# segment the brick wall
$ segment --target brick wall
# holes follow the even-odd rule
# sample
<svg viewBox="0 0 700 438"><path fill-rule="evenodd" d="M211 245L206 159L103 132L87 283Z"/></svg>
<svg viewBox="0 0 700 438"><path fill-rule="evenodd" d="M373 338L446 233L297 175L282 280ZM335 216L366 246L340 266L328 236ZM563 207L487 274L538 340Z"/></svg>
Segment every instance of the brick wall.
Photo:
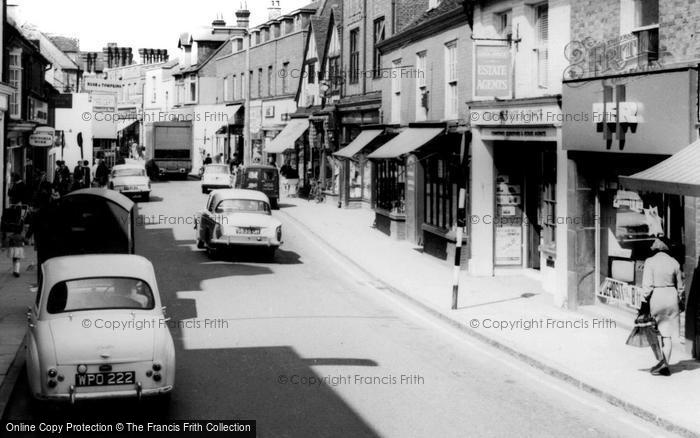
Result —
<svg viewBox="0 0 700 438"><path fill-rule="evenodd" d="M617 37L620 35L620 0L579 0L572 2L571 8L572 32L571 30L572 40L581 41L588 37L601 41Z"/></svg>
<svg viewBox="0 0 700 438"><path fill-rule="evenodd" d="M700 2L696 0L660 0L659 23L661 63L681 62L691 60L700 60Z"/></svg>

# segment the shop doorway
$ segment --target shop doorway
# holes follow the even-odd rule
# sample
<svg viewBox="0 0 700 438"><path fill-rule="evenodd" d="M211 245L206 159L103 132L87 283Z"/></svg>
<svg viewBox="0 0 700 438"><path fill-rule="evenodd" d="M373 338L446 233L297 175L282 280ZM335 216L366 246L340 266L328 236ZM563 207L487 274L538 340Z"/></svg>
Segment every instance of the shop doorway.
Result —
<svg viewBox="0 0 700 438"><path fill-rule="evenodd" d="M556 157L556 143L518 142L496 142L494 149L494 159L496 171L494 230L494 266L499 267L516 267L540 270L542 261L547 259L547 255L542 252L554 254L556 225L555 211Z"/></svg>

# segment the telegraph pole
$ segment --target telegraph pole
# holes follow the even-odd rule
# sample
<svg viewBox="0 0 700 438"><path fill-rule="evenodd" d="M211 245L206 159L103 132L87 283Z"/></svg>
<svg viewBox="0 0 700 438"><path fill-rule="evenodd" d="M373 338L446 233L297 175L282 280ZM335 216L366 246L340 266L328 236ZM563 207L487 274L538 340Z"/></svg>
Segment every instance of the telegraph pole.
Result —
<svg viewBox="0 0 700 438"><path fill-rule="evenodd" d="M456 242L453 275L452 298L451 309L455 310L458 308L459 282L461 270L462 245L466 224L466 200L468 183L467 178L468 172L465 171L468 165L468 144L467 137L470 136L470 132L465 130L462 134L460 149L460 159L458 175L460 183L456 223Z"/></svg>

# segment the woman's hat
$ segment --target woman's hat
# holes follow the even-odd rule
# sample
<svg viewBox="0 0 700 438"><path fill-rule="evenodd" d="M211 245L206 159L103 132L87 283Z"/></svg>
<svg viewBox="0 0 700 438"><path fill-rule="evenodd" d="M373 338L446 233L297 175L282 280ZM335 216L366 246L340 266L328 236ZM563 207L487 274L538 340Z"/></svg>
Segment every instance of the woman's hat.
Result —
<svg viewBox="0 0 700 438"><path fill-rule="evenodd" d="M670 251L671 243L666 237L660 236L654 240L654 241L651 247L651 250L662 251Z"/></svg>

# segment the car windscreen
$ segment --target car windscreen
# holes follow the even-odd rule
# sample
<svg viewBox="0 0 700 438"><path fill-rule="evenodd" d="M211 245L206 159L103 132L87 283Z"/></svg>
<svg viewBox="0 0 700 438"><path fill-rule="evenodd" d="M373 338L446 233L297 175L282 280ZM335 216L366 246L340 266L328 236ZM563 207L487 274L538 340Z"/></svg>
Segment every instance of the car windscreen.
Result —
<svg viewBox="0 0 700 438"><path fill-rule="evenodd" d="M145 281L133 278L113 277L97 277L64 281L57 283L52 287L47 300L47 311L51 314L85 310L114 309L153 309L155 303L153 293L150 287Z"/></svg>
<svg viewBox="0 0 700 438"><path fill-rule="evenodd" d="M229 174L230 170L228 166L226 165L219 165L213 166L209 165L204 168L204 173L207 174Z"/></svg>
<svg viewBox="0 0 700 438"><path fill-rule="evenodd" d="M225 199L218 203L215 209L215 213L226 213L241 212L250 213L271 214L270 208L269 204L263 201L242 199Z"/></svg>
<svg viewBox="0 0 700 438"><path fill-rule="evenodd" d="M115 169L112 173L112 177L125 177L142 176L146 176L145 169L135 168L130 168L128 169Z"/></svg>

